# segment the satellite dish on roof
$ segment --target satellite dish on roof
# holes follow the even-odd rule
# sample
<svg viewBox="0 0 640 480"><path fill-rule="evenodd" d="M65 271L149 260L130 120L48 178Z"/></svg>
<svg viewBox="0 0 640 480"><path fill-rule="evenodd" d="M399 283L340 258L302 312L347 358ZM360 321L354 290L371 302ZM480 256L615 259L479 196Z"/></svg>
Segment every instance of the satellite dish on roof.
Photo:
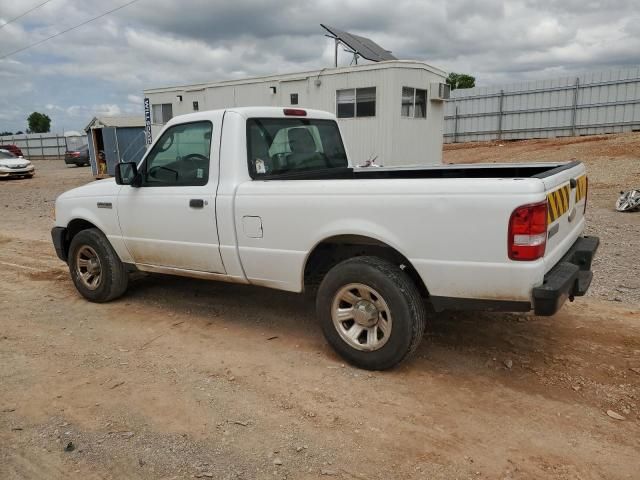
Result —
<svg viewBox="0 0 640 480"><path fill-rule="evenodd" d="M391 54L390 50L386 50L368 38L352 34L328 25L321 24L321 27L325 29L329 33L328 37L334 39L335 43L335 55L334 64L337 68L337 51L339 43L346 47L345 51L353 54L355 63L357 64L357 58L361 57L371 61L376 62L391 60L397 60L397 58Z"/></svg>

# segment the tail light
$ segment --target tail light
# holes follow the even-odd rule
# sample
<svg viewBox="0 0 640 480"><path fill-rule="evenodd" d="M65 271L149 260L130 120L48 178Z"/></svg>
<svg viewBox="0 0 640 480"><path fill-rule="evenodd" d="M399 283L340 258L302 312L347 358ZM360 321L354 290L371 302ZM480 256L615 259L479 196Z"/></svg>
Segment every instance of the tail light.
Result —
<svg viewBox="0 0 640 480"><path fill-rule="evenodd" d="M68 152L71 157L78 157L80 156L80 152Z"/></svg>
<svg viewBox="0 0 640 480"><path fill-rule="evenodd" d="M291 116L306 116L307 114L306 110L300 109L296 109L285 108L283 111L284 115Z"/></svg>
<svg viewBox="0 0 640 480"><path fill-rule="evenodd" d="M547 200L540 203L521 206L515 209L511 215L509 222L508 235L508 255L511 260L526 261L532 261L543 257L545 252L547 235Z"/></svg>

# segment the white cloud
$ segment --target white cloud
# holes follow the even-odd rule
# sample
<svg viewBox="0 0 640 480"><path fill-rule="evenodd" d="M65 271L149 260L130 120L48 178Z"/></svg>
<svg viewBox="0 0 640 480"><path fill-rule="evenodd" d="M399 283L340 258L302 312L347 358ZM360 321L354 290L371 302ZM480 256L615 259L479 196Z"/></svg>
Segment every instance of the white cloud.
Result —
<svg viewBox="0 0 640 480"><path fill-rule="evenodd" d="M369 36L401 58L421 59L443 69L475 74L478 85L574 74L581 71L598 70L638 63L640 47L640 11L635 0L485 0L481 2L473 0L319 0L310 3L297 0L235 0L231 2L212 2L208 0L158 0L138 3L0 62L0 130L20 128L31 110L48 110L55 128L79 128L95 114L141 112L143 88L200 82L331 66L333 58L332 42L324 37L320 22ZM112 7L101 0L56 0L2 29L0 56L81 22ZM25 11L24 2L0 0L0 18L9 19Z"/></svg>
<svg viewBox="0 0 640 480"><path fill-rule="evenodd" d="M120 106L116 104L102 104L98 105L93 105L92 108L98 115L112 116L113 115L120 115L122 112Z"/></svg>
<svg viewBox="0 0 640 480"><path fill-rule="evenodd" d="M64 110L68 116L90 120L91 117L98 115L120 115L122 111L121 107L117 104L94 104L92 105L71 105Z"/></svg>

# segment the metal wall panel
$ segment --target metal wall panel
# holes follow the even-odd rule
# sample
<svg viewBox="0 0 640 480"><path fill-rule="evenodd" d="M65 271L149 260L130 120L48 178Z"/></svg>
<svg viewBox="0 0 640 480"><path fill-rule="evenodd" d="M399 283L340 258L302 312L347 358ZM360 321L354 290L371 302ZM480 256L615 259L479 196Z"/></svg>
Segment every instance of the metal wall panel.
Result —
<svg viewBox="0 0 640 480"><path fill-rule="evenodd" d="M45 133L43 134L25 134L4 136L0 137L0 145L7 145L12 144L18 146L21 150L25 158L33 159L52 158L62 158L67 148L77 149L79 145L86 145L86 136L74 137L67 137L53 133Z"/></svg>
<svg viewBox="0 0 640 480"><path fill-rule="evenodd" d="M107 165L107 173L112 176L115 175L115 166L119 161L118 145L116 135L116 127L105 127L101 129L104 147L103 149Z"/></svg>
<svg viewBox="0 0 640 480"><path fill-rule="evenodd" d="M444 142L449 143L458 142L536 138L626 132L640 129L640 67L626 69L587 73L578 77L564 77L550 80L532 81L498 87L485 87L452 91L451 99L445 105Z"/></svg>
<svg viewBox="0 0 640 480"><path fill-rule="evenodd" d="M144 129L139 127L123 127L117 129L116 136L118 144L119 160L121 162L133 162L138 163L146 151L145 134Z"/></svg>

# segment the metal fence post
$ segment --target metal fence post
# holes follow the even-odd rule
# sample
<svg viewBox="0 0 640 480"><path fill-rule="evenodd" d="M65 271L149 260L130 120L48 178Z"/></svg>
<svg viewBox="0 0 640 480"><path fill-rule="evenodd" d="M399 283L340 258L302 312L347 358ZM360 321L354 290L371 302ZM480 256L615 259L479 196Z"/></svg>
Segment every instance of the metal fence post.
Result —
<svg viewBox="0 0 640 480"><path fill-rule="evenodd" d="M498 129L498 140L502 140L502 133L503 111L504 89L503 91L501 88L500 92L499 103L499 108Z"/></svg>
<svg viewBox="0 0 640 480"><path fill-rule="evenodd" d="M572 121L571 126L572 132L572 136L576 136L576 129L577 111L578 93L580 86L580 78L576 76L574 93L573 100Z"/></svg>
<svg viewBox="0 0 640 480"><path fill-rule="evenodd" d="M25 139L26 151L27 152L23 152L27 157L28 159L31 155L29 144L29 137L27 133L24 138Z"/></svg>
<svg viewBox="0 0 640 480"><path fill-rule="evenodd" d="M453 139L453 143L457 143L458 123L458 107L456 102L454 102L455 107L454 118L454 128Z"/></svg>

